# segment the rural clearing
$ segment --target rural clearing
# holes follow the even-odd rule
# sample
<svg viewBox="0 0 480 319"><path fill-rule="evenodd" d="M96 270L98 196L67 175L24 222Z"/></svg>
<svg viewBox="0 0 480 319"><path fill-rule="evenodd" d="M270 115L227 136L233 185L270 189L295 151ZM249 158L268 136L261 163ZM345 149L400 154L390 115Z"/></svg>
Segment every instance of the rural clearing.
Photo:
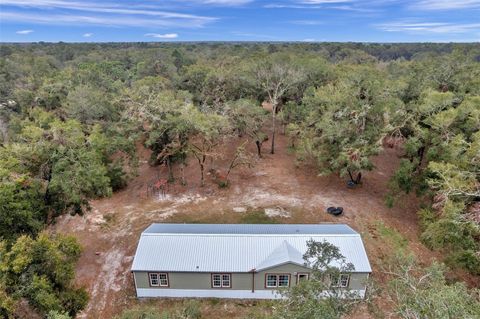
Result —
<svg viewBox="0 0 480 319"><path fill-rule="evenodd" d="M289 153L287 137L280 135L277 142L278 152L274 155L267 154L252 168L242 168L232 173L231 184L228 188L220 188L207 178L206 186L200 187L196 163L192 161L185 170L188 186L181 186L178 182L170 186L165 196L146 196L146 186L153 176L167 176L166 168L152 167L147 164L148 151L139 146L140 164L137 177L133 179L125 189L108 198L91 201L92 209L83 216L64 216L52 227L52 231L76 235L84 249L76 270L76 284L86 287L91 297L87 308L80 314L79 318L109 318L119 313L124 309L140 302L136 298L130 269L138 239L143 229L153 222L208 223L254 223L260 221L287 223L346 223L362 235L373 270L373 279L382 281L381 264L393 251L399 240L423 262L427 264L436 256L419 242L416 212L419 206L414 195L405 196L391 209L385 206L388 179L398 165L400 149L385 147L381 154L373 159L376 169L365 174L362 185L354 189L347 188L345 179L335 176L318 176L313 168L296 167L294 155ZM219 318L223 315L219 310L228 308L232 318L245 314L246 309L237 302L225 301L224 307L214 306L210 310L210 318ZM345 210L344 214L337 217L329 215L325 211L328 206L342 206ZM360 309L352 316L370 318L368 312ZM163 300L149 301L167 307L173 302ZM221 167L226 163L219 159L214 165ZM402 235L388 237L390 233ZM233 146L227 152L233 152Z"/></svg>

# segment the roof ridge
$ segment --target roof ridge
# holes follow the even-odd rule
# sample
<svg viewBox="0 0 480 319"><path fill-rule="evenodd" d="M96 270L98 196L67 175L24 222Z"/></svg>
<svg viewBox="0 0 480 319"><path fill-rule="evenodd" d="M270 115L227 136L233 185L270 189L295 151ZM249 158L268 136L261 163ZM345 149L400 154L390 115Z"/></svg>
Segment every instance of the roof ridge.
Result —
<svg viewBox="0 0 480 319"><path fill-rule="evenodd" d="M240 233L179 233L160 233L142 232L141 236L198 236L221 237L243 237L247 236L252 237L305 237L312 236L319 237L317 236L328 237L361 237L360 233L350 234L333 234L311 233L302 234L300 233L284 233L262 234Z"/></svg>

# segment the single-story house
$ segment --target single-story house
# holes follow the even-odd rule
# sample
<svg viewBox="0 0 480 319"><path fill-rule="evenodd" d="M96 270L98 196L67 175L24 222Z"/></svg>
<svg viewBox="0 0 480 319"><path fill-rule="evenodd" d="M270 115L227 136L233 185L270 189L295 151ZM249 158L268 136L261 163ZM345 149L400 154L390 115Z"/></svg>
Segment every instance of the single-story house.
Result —
<svg viewBox="0 0 480 319"><path fill-rule="evenodd" d="M352 263L355 269L349 273L341 274L336 280L336 285L364 297L366 290L366 280L371 272L370 264L360 235L347 225L340 224L171 224L158 224L150 225L141 235L131 269L138 297L204 297L258 299L274 299L280 297L276 292L280 288L292 286L303 280L308 280L312 270L306 266L303 256L307 249L307 240L326 241L338 247L348 262Z"/></svg>

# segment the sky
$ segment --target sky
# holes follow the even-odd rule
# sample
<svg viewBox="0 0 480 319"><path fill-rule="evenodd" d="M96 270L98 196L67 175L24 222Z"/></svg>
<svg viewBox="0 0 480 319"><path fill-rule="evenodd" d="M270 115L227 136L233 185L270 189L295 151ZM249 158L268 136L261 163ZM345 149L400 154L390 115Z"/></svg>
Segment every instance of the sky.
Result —
<svg viewBox="0 0 480 319"><path fill-rule="evenodd" d="M359 42L480 42L480 0L336 0L126 0L0 0L0 42L56 42L60 41L69 42L176 41L294 41L317 42L327 41L344 42L350 41Z"/></svg>

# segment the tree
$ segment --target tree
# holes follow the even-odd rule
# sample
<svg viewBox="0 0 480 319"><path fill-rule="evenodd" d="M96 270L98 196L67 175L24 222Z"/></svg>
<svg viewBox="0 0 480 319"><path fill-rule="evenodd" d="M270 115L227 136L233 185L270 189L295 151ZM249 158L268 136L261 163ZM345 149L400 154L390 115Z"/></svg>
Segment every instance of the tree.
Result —
<svg viewBox="0 0 480 319"><path fill-rule="evenodd" d="M257 154L260 159L262 156L262 145L268 138L267 134L264 133L263 128L267 118L267 112L253 101L245 99L241 99L227 104L226 107L228 116L231 124L239 136L247 135L254 141L257 148Z"/></svg>
<svg viewBox="0 0 480 319"><path fill-rule="evenodd" d="M347 263L345 258L341 253L338 247L325 241L321 242L310 240L307 243L307 250L303 257L306 263L312 270L309 280L301 282L288 290L281 292L285 299L281 301L280 306L274 310L272 318L291 319L318 319L322 318L331 319L340 318L351 311L353 307L358 301L354 299L355 294L346 290L342 290L332 285L332 281L336 280L341 273L347 273L353 271L354 267L351 263Z"/></svg>
<svg viewBox="0 0 480 319"><path fill-rule="evenodd" d="M303 72L298 68L293 66L279 57L277 61L272 59L272 58L259 61L254 67L254 76L258 85L262 88L263 92L267 95L268 101L272 106L272 131L271 154L274 154L277 113L283 98L288 91L294 89L296 85L302 81L303 77Z"/></svg>
<svg viewBox="0 0 480 319"><path fill-rule="evenodd" d="M3 205L0 205L0 240L14 241L20 234L25 234L36 235L43 227L47 219L47 212L43 200L43 192L40 182L25 174L16 174L12 171L8 175L0 176L0 201Z"/></svg>
<svg viewBox="0 0 480 319"><path fill-rule="evenodd" d="M480 312L480 300L478 299L479 289L472 289L470 292L463 283L456 283L448 284L444 276L445 268L440 264L435 263L424 269L420 268L412 256L407 256L397 255L393 260L390 267L385 271L389 278L388 292L390 297L394 304L395 310L395 314L401 318L410 319L423 318L427 319L442 318L475 318Z"/></svg>
<svg viewBox="0 0 480 319"><path fill-rule="evenodd" d="M400 123L401 131L410 133L404 145L406 159L402 160L400 167L390 181L391 193L401 190L408 192L413 189L423 193L430 191L432 207L429 211L431 216L425 219L422 239L430 248L444 251L447 256L446 260L450 265L463 267L475 274L480 272L480 258L475 253L480 245L475 239L480 232L474 218L466 218L480 196L480 180L478 175L480 142L479 124L480 114L478 97L468 96L460 102L452 92L441 92L427 90L422 93L417 105L409 105L408 115Z"/></svg>
<svg viewBox="0 0 480 319"><path fill-rule="evenodd" d="M112 98L104 92L90 85L81 85L69 92L66 101L65 110L69 117L76 119L82 123L91 124L100 121L109 121L115 119L118 111L112 106Z"/></svg>
<svg viewBox="0 0 480 319"><path fill-rule="evenodd" d="M211 158L213 160L221 155L217 148L217 147L227 135L231 132L226 118L220 115L211 113L204 113L192 106L191 106L185 116L188 116L189 127L192 128L192 133L188 143L190 151L197 160L200 169L201 179L201 186L204 186L204 177L205 165L207 158Z"/></svg>
<svg viewBox="0 0 480 319"><path fill-rule="evenodd" d="M241 144L243 145L238 146L232 158L231 159L225 175L225 181L221 181L227 186L229 182L229 176L232 170L240 166L246 166L250 167L253 165L253 161L251 157L247 152L245 148L245 143Z"/></svg>
<svg viewBox="0 0 480 319"><path fill-rule="evenodd" d="M24 235L19 237L8 250L6 242L0 242L0 282L5 284L7 294L19 298L26 298L30 304L43 313L47 313L52 310L59 311L66 311L69 315L73 316L85 307L88 300L88 295L84 289L79 289L73 286L74 270L75 264L80 256L81 248L74 237L58 235L50 236L46 233L40 233L36 239Z"/></svg>
<svg viewBox="0 0 480 319"><path fill-rule="evenodd" d="M88 198L107 196L111 194L111 188L107 170L101 152L88 143L88 137L80 123L75 120L60 121L54 118L52 114L35 108L31 113L31 119L23 120L21 132L16 136L16 141L9 148L18 162L16 173L21 174L29 174L42 183L44 205L50 210L50 218L66 212L75 213L82 213L84 209L88 207Z"/></svg>
<svg viewBox="0 0 480 319"><path fill-rule="evenodd" d="M297 151L302 159L313 159L320 168L320 172L326 174L338 171L341 176L348 175L352 183L357 184L361 181L361 171L374 169L370 157L377 154L381 148L381 143L385 133L385 113L402 102L393 96L384 92L380 82L381 76L377 71L366 67L352 70L349 69L348 78L342 78L338 83L320 88L314 91L313 95L305 99L306 109L310 110L305 120L301 123L300 134L300 140Z"/></svg>
<svg viewBox="0 0 480 319"><path fill-rule="evenodd" d="M129 92L128 102L129 106L124 117L132 119L147 133L146 146L152 149L151 163L155 165L161 163L165 163L168 168L170 181L174 181L172 166L175 161L185 162L188 147L187 142L192 130L188 118L188 112L192 109L188 102L188 98L179 93L166 90L167 91L154 92L150 86L139 86L135 91Z"/></svg>

